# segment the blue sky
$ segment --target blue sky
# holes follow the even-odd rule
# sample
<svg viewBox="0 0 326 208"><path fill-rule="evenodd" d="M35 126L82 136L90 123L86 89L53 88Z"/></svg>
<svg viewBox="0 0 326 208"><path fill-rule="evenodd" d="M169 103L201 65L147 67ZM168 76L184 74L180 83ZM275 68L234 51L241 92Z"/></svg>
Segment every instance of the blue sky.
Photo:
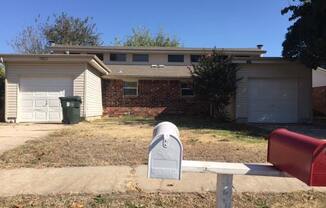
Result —
<svg viewBox="0 0 326 208"><path fill-rule="evenodd" d="M14 52L8 44L25 26L33 24L35 17L40 14L44 18L50 16L54 13L66 12L70 15L84 17L89 16L93 17L99 31L102 35L103 40L107 46L114 41L114 37L123 37L131 32L131 28L138 26L145 26L154 32L162 28L168 33L177 36L185 47L254 47L258 44L263 44L265 49L268 50L267 56L281 56L282 44L287 28L290 24L287 16L282 16L280 11L283 7L288 6L291 1L287 0L197 0L114 0L30 0L26 1L10 0L5 0L1 2L0 53L10 53Z"/></svg>

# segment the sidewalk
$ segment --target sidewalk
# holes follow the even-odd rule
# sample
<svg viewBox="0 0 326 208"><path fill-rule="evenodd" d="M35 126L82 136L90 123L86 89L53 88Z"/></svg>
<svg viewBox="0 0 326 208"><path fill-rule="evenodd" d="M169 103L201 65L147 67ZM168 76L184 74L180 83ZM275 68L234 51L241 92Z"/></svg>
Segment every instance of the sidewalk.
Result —
<svg viewBox="0 0 326 208"><path fill-rule="evenodd" d="M42 195L51 194L74 193L93 193L98 194L102 193L123 192L135 190L149 192L165 191L182 192L198 192L215 191L216 175L209 173L184 173L181 181L147 179L147 166L141 166L134 168L126 166L106 166L104 167L79 167L57 168L36 169L24 168L8 170L0 170L0 196L11 196L21 194L38 194ZM304 191L312 189L296 179L292 178L281 178L254 176L234 176L234 190L237 192L283 192ZM317 191L326 191L326 188L312 188Z"/></svg>

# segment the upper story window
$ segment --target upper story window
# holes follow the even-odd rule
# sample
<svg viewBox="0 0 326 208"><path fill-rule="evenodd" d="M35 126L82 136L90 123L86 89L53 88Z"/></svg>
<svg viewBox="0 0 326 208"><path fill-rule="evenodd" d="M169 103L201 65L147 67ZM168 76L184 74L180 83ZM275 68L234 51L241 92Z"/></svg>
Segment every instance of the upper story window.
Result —
<svg viewBox="0 0 326 208"><path fill-rule="evenodd" d="M124 81L123 84L123 95L126 96L137 96L138 94L138 82L136 81Z"/></svg>
<svg viewBox="0 0 326 208"><path fill-rule="evenodd" d="M194 82L188 81L182 81L181 84L181 96L194 96L193 83Z"/></svg>
<svg viewBox="0 0 326 208"><path fill-rule="evenodd" d="M122 53L111 53L110 56L110 61L125 62L127 59L127 55Z"/></svg>
<svg viewBox="0 0 326 208"><path fill-rule="evenodd" d="M184 62L184 55L168 55L168 62Z"/></svg>
<svg viewBox="0 0 326 208"><path fill-rule="evenodd" d="M133 54L132 59L133 62L148 62L149 60L149 55L147 54Z"/></svg>
<svg viewBox="0 0 326 208"><path fill-rule="evenodd" d="M203 55L191 55L191 62L195 63L199 62L201 58Z"/></svg>

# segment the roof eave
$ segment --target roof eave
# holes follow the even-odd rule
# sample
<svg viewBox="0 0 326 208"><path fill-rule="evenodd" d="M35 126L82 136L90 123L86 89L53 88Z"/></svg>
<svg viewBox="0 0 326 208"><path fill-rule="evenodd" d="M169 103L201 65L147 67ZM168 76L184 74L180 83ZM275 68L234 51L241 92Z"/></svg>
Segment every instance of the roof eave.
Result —
<svg viewBox="0 0 326 208"><path fill-rule="evenodd" d="M191 75L187 76L160 76L142 75L110 75L111 74L102 76L102 78L107 79L140 79L168 79L173 80L186 79L190 79L191 77Z"/></svg>
<svg viewBox="0 0 326 208"><path fill-rule="evenodd" d="M0 56L3 60L6 63L36 63L40 62L45 63L88 63L91 65L102 74L106 75L110 72L111 72L109 68L99 59L94 55L76 55L54 54L0 54Z"/></svg>
<svg viewBox="0 0 326 208"><path fill-rule="evenodd" d="M164 53L168 52L175 53L210 53L215 48L187 48L179 47L181 48L173 47L134 47L112 46L75 46L59 45L55 45L51 47L52 50L58 52L64 52L68 51L73 52L83 52L94 53L107 51L128 52L147 52ZM222 52L229 53L244 54L248 53L254 55L261 55L266 53L266 51L261 49L251 48L216 48L217 51Z"/></svg>

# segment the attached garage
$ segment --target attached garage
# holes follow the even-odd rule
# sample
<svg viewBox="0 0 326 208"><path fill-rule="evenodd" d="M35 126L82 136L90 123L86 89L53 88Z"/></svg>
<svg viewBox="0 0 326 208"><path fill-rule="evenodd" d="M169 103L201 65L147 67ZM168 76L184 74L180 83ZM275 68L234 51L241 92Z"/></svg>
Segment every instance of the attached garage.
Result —
<svg viewBox="0 0 326 208"><path fill-rule="evenodd" d="M53 122L57 123L62 121L62 113L59 97L66 96L71 96L73 95L82 97L81 116L87 119L98 117L102 115L101 77L110 71L96 56L88 55L2 55L6 66L5 115L6 122L44 122L48 123Z"/></svg>
<svg viewBox="0 0 326 208"><path fill-rule="evenodd" d="M297 84L297 80L292 78L287 79L287 78L282 79L280 78L255 78L248 80L249 89L248 92L249 96L248 117L248 122L259 123L296 123L298 120L298 104L297 99L298 95Z"/></svg>
<svg viewBox="0 0 326 208"><path fill-rule="evenodd" d="M60 102L59 97L70 96L73 94L72 85L72 81L70 78L60 77L40 77L36 78L21 78L20 83L20 94L18 102L18 108L20 111L20 122L58 122L62 121L62 116Z"/></svg>
<svg viewBox="0 0 326 208"><path fill-rule="evenodd" d="M278 58L264 58L260 59L254 60L249 64L240 64L240 70L237 77L241 79L238 86L236 97L236 104L235 109L236 115L236 119L241 122L260 123L301 123L310 122L312 118L312 71L301 64L296 62L291 62Z"/></svg>

